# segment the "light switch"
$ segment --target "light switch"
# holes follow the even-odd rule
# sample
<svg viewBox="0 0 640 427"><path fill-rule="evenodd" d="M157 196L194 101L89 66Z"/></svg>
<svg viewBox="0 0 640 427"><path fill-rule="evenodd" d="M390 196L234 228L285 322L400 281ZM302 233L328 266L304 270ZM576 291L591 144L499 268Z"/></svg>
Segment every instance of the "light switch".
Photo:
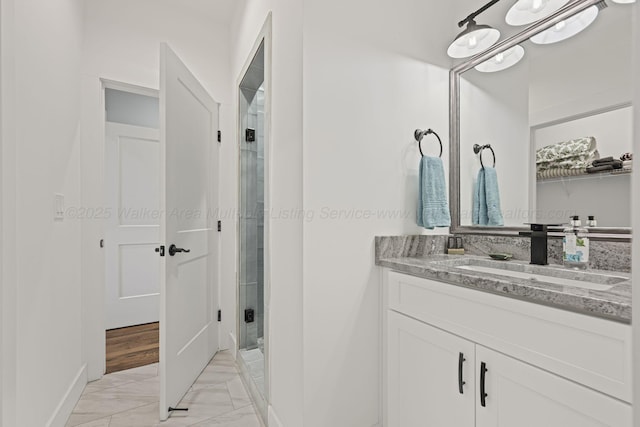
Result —
<svg viewBox="0 0 640 427"><path fill-rule="evenodd" d="M54 196L54 220L58 221L62 221L64 218L65 209L64 204L64 195L59 193L55 193Z"/></svg>

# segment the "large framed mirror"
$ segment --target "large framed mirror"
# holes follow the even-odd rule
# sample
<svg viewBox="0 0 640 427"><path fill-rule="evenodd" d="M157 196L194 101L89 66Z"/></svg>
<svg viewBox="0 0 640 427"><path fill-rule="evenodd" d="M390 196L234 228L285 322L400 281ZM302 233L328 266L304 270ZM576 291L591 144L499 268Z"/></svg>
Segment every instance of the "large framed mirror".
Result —
<svg viewBox="0 0 640 427"><path fill-rule="evenodd" d="M573 0L551 15L532 24L504 40L491 48L452 68L450 76L450 199L452 222L451 231L455 233L496 234L515 234L528 228L527 223L566 224L572 215L579 215L584 224L589 216L594 216L598 224L590 232L602 239L631 239L631 172L633 161L623 160L632 150L632 98L633 94L632 59L632 5L592 0ZM478 182L481 168L495 166L501 218L487 221L478 216ZM595 8L599 11L590 26L574 36L557 43L539 44L534 41L563 26L570 18L587 14ZM495 72L479 71L512 53L517 46L524 48L524 56L515 66ZM593 161L599 157L607 167L594 169ZM506 9L515 2L503 2ZM604 162L610 156L614 162Z"/></svg>

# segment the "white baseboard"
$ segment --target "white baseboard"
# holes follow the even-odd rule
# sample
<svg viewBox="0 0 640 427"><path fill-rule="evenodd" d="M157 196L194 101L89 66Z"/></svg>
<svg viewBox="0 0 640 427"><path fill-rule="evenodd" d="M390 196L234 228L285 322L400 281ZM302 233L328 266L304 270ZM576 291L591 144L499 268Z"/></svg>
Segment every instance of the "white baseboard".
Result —
<svg viewBox="0 0 640 427"><path fill-rule="evenodd" d="M79 399L87 383L87 365L83 364L58 405L46 424L46 427L64 427L66 424L68 419Z"/></svg>
<svg viewBox="0 0 640 427"><path fill-rule="evenodd" d="M282 423L277 416L274 409L273 410L273 406L269 405L268 408L268 426L271 427L284 427Z"/></svg>

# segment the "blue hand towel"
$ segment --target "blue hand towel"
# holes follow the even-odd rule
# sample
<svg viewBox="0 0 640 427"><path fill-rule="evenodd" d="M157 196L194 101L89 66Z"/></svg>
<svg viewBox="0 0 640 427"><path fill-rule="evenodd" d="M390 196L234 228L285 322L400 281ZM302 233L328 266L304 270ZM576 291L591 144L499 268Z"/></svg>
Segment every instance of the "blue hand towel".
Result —
<svg viewBox="0 0 640 427"><path fill-rule="evenodd" d="M432 229L436 227L447 227L451 225L450 215L447 198L447 189L445 181L444 167L441 159L437 157L433 157L423 156L420 163L419 174L419 197L417 219L417 224L428 229Z"/></svg>
<svg viewBox="0 0 640 427"><path fill-rule="evenodd" d="M487 225L488 221L485 192L485 178L484 169L480 169L477 177L473 194L472 219L472 225Z"/></svg>
<svg viewBox="0 0 640 427"><path fill-rule="evenodd" d="M500 200L497 175L495 168L486 166L479 171L473 196L474 195L472 215L472 222L474 225L497 226L503 226L504 223L500 205Z"/></svg>

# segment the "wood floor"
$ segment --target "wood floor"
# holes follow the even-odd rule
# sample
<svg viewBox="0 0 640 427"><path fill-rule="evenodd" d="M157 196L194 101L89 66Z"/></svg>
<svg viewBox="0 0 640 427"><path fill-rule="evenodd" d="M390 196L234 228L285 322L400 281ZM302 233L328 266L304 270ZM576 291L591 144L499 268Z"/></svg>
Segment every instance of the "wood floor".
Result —
<svg viewBox="0 0 640 427"><path fill-rule="evenodd" d="M109 330L106 331L106 374L155 363L159 361L159 322Z"/></svg>

